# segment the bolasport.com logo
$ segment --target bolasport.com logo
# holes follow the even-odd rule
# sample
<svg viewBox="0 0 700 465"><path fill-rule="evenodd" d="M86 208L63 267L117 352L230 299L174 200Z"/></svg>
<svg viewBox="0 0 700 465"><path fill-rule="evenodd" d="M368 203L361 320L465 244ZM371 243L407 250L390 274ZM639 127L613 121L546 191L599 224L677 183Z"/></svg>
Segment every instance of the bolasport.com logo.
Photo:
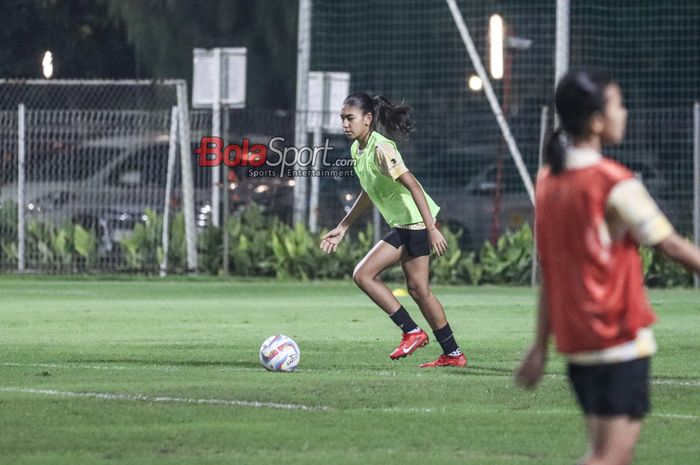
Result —
<svg viewBox="0 0 700 465"><path fill-rule="evenodd" d="M354 161L350 158L332 158L331 153L333 149L328 139L320 146L307 146L297 147L293 145L287 145L284 137L271 138L267 144L252 144L249 138L244 138L241 143L224 144L223 138L218 137L206 136L201 138L199 145L194 151L200 167L211 167L223 165L232 168L239 167L247 170L248 177L275 177L354 176Z"/></svg>

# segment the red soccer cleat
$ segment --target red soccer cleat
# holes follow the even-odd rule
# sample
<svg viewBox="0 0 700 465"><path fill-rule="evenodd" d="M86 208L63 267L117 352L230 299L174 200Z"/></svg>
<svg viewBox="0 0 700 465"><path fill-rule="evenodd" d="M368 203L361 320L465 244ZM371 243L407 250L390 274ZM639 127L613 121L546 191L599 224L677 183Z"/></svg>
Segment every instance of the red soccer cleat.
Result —
<svg viewBox="0 0 700 465"><path fill-rule="evenodd" d="M426 346L429 342L429 336L422 330L414 333L404 333L401 342L397 348L390 354L390 358L394 360L405 357L413 353L419 348Z"/></svg>
<svg viewBox="0 0 700 465"><path fill-rule="evenodd" d="M457 356L451 356L443 354L438 357L438 359L432 362L424 363L420 365L421 368L438 367L451 366L460 367L464 367L467 363L467 359L465 355L461 354Z"/></svg>

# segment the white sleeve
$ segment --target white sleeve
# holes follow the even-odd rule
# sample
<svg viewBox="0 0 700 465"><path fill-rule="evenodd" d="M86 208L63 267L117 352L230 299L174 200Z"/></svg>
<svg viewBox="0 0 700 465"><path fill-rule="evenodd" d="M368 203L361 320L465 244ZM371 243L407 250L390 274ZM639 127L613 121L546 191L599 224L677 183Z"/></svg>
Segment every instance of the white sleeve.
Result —
<svg viewBox="0 0 700 465"><path fill-rule="evenodd" d="M395 147L388 143L381 143L377 145L375 152L376 160L381 172L395 180L408 170L404 163L400 154Z"/></svg>
<svg viewBox="0 0 700 465"><path fill-rule="evenodd" d="M639 244L652 246L661 242L674 232L673 227L651 196L640 180L632 178L620 182L614 186L608 197L607 204L608 208L615 211Z"/></svg>

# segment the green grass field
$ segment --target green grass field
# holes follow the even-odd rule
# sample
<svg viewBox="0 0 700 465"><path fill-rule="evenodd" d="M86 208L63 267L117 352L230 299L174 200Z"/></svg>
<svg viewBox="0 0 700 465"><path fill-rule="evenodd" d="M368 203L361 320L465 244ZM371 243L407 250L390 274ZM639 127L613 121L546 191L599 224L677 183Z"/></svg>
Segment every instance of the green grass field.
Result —
<svg viewBox="0 0 700 465"><path fill-rule="evenodd" d="M409 358L392 363L387 356L401 338L398 329L349 282L297 283L252 280L174 279L106 280L18 277L3 277L0 286L0 464L385 464L573 464L585 449L583 424L564 377L562 359L554 354L540 389L528 393L513 387L511 371L531 337L534 315L534 291L524 288L435 287L457 336L471 363L467 369L418 370L417 365L440 355L439 345L433 342ZM661 322L655 326L661 352L654 358L653 413L647 420L637 451L636 464L694 464L700 459L700 294L687 289L650 293ZM256 360L261 342L275 332L291 335L302 349L301 364L295 374L267 373ZM417 321L424 322L409 297L401 299Z"/></svg>

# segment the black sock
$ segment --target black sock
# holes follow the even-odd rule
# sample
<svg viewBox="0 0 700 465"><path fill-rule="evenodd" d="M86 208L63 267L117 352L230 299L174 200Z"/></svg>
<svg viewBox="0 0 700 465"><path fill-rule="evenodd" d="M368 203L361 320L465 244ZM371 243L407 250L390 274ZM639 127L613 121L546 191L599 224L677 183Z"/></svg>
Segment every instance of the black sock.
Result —
<svg viewBox="0 0 700 465"><path fill-rule="evenodd" d="M402 305L397 311L390 316L391 320L405 333L407 333L417 328L418 326L410 316Z"/></svg>
<svg viewBox="0 0 700 465"><path fill-rule="evenodd" d="M445 355L456 355L461 354L459 347L454 338L453 333L448 322L443 328L433 331L436 339L441 346Z"/></svg>

